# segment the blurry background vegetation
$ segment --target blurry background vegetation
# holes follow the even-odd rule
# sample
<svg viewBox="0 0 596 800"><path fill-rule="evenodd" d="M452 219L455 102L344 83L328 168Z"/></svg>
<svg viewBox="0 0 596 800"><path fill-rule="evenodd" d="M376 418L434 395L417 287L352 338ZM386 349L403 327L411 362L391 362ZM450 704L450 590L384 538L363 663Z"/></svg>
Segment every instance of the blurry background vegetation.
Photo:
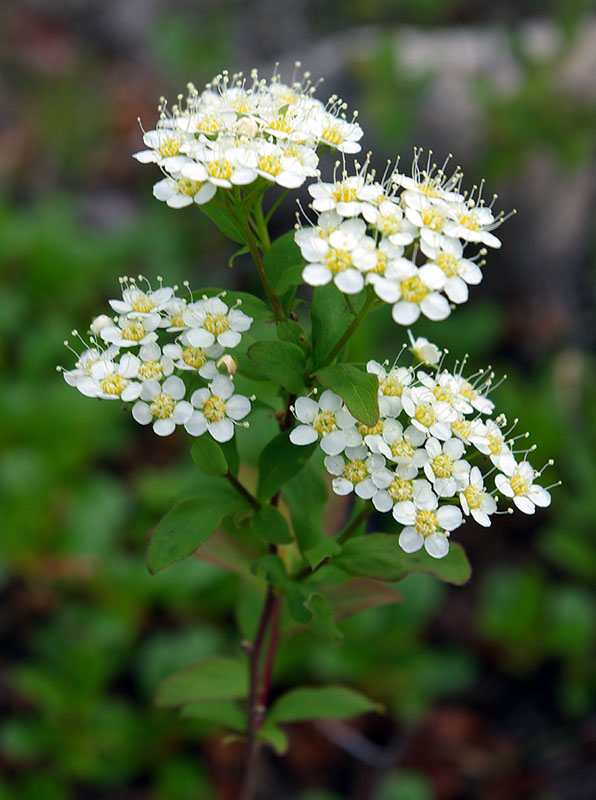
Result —
<svg viewBox="0 0 596 800"><path fill-rule="evenodd" d="M523 0L481 4L466 0L283 0L85 0L21 0L0 9L0 255L1 271L0 516L0 799L233 800L241 747L220 742L217 728L152 708L152 691L162 677L201 656L237 651L236 619L245 630L259 605L234 576L203 560L188 561L150 578L142 561L149 530L193 474L183 439L156 440L112 405L87 401L65 385L53 367L73 361L61 342L115 296L118 275L139 273L205 285L254 286L248 264L226 267L230 249L196 208L173 212L150 197L157 172L130 159L142 144L136 117L152 128L158 95L175 96L190 79L199 86L226 66L231 71L299 59L324 82L318 96L339 90L360 116L377 167L400 152L407 170L414 143L434 148L439 161L451 150L466 169L468 187L484 174L500 195L497 208L518 207L519 213L502 228L503 250L490 254L484 284L444 325L417 325L416 332L509 376L494 399L539 445L536 466L555 456L552 480L564 479L550 509L534 518L501 516L487 532L470 523L459 535L476 571L465 589L446 587L419 575L400 584L404 604L364 612L344 624L345 641L334 649L299 632L281 648L276 685L345 681L387 704L389 715L365 717L348 727L295 725L290 755L267 764L262 800L422 800L456 798L557 800L594 798L596 741L594 642L596 635L596 381L594 375L594 240L596 23L589 2ZM355 345L358 357L393 357L402 334L382 313ZM243 446L248 459L264 430L257 419ZM279 232L293 223L293 203L279 217Z"/></svg>

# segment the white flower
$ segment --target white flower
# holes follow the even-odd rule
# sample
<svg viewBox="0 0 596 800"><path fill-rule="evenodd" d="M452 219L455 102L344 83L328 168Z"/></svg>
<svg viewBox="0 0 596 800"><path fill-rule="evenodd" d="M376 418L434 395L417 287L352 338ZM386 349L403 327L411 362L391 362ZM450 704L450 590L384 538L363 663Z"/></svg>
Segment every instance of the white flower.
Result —
<svg viewBox="0 0 596 800"><path fill-rule="evenodd" d="M219 345L215 345L205 348L194 347L190 345L184 347L177 343L171 343L164 346L164 353L173 360L176 369L187 371L197 371L200 376L207 380L212 380L219 374L216 365L216 360L224 353L224 348Z"/></svg>
<svg viewBox="0 0 596 800"><path fill-rule="evenodd" d="M497 489L505 496L513 499L514 504L525 514L535 514L535 506L546 507L551 503L551 496L547 490L533 483L537 474L528 462L524 461L516 466L515 469L505 474L500 473L494 478Z"/></svg>
<svg viewBox="0 0 596 800"><path fill-rule="evenodd" d="M385 489L380 489L372 499L373 504L376 510L382 513L385 513L392 510L394 505L397 503L408 501L412 498L414 490L414 480L402 477L395 471L392 475L391 481Z"/></svg>
<svg viewBox="0 0 596 800"><path fill-rule="evenodd" d="M452 497L467 484L471 464L460 458L464 453L464 443L459 439L451 438L442 444L436 439L431 437L426 441L425 448L428 454L428 459L424 465L424 471L429 481L433 484L434 490L439 497Z"/></svg>
<svg viewBox="0 0 596 800"><path fill-rule="evenodd" d="M460 502L463 510L466 515L471 515L476 522L484 527L489 527L491 523L489 517L497 510L497 504L495 498L484 489L483 477L478 467L473 466L468 474L468 483L459 494Z"/></svg>
<svg viewBox="0 0 596 800"><path fill-rule="evenodd" d="M191 404L196 410L185 422L186 431L193 436L200 436L207 431L217 442L226 442L233 438L234 434L235 422L247 416L251 409L250 400L245 396L234 394L234 383L228 376L218 375L207 388L198 389L191 395Z"/></svg>
<svg viewBox="0 0 596 800"><path fill-rule="evenodd" d="M244 147L237 147L232 140L220 139L215 146L197 144L190 152L192 159L181 171L183 176L193 181L201 181L206 180L214 186L228 189L235 185L246 185L252 183L258 175L255 168L256 158L252 148Z"/></svg>
<svg viewBox="0 0 596 800"><path fill-rule="evenodd" d="M121 279L123 287L122 300L113 299L108 302L113 310L119 314L131 318L145 319L146 315L161 311L173 299L174 291L171 287L161 287L155 291L150 290L144 291L137 286L135 282Z"/></svg>
<svg viewBox="0 0 596 800"><path fill-rule="evenodd" d="M359 141L363 135L363 129L355 122L349 122L345 119L339 118L327 112L312 114L309 119L311 132L323 143L328 145L343 153L352 154L359 152L361 148Z"/></svg>
<svg viewBox="0 0 596 800"><path fill-rule="evenodd" d="M428 459L427 451L421 447L427 439L427 434L410 424L404 431L403 425L398 420L390 419L384 423L382 437L368 437L367 442L373 452L379 452L387 458L397 464L396 473L401 477L409 479L416 477L419 469L423 467Z"/></svg>
<svg viewBox="0 0 596 800"><path fill-rule="evenodd" d="M402 402L405 413L410 417L412 425L427 434L441 440L448 440L452 435L450 423L457 419L457 412L448 403L437 401L430 390L422 386L416 386L403 393Z"/></svg>
<svg viewBox="0 0 596 800"><path fill-rule="evenodd" d="M408 334L411 345L410 349L419 361L426 364L435 365L438 363L442 355L442 351L433 343L424 337L417 337L415 340L412 334L408 329Z"/></svg>
<svg viewBox="0 0 596 800"><path fill-rule="evenodd" d="M101 338L105 341L120 347L125 347L140 346L157 341L158 336L154 331L160 326L161 318L158 313L152 312L142 316L142 319L136 318L130 318L126 315L122 315L118 320L118 324L104 327L100 332Z"/></svg>
<svg viewBox="0 0 596 800"><path fill-rule="evenodd" d="M362 205L359 199L359 194L365 185L365 178L361 175L346 177L342 180L331 183L319 182L308 187L308 191L313 198L312 206L317 212L334 211L342 217L348 218L357 216L361 212Z"/></svg>
<svg viewBox="0 0 596 800"><path fill-rule="evenodd" d="M212 346L216 343L225 348L234 348L241 342L241 333L247 331L251 326L253 319L236 308L230 308L218 297L204 299L195 303L188 305L183 314L183 320L189 329L184 332L181 338L182 344L202 348L207 348Z"/></svg>
<svg viewBox="0 0 596 800"><path fill-rule="evenodd" d="M92 321L90 327L91 332L96 336L100 335L102 330L106 327L113 325L113 321L110 317L105 314L102 314L95 317Z"/></svg>
<svg viewBox="0 0 596 800"><path fill-rule="evenodd" d="M339 455L346 447L357 446L361 443L361 436L355 426L357 422L344 406L341 397L329 390L325 390L321 395L318 402L309 397L301 397L296 400L294 411L296 417L301 424L294 428L290 434L290 441L296 445L307 445L313 443L321 436L320 447L328 455Z"/></svg>
<svg viewBox="0 0 596 800"><path fill-rule="evenodd" d="M443 290L451 301L459 304L468 300L468 291L467 284L479 284L482 279L482 273L477 264L470 260L463 258L463 246L459 240L451 237L432 234L421 240L421 249L424 255L430 259L430 263L436 264L444 273L446 278Z"/></svg>
<svg viewBox="0 0 596 800"><path fill-rule="evenodd" d="M167 204L171 208L177 209L189 206L194 203L201 205L210 201L217 191L216 186L206 180L206 170L205 177L199 180L188 178L177 172L175 177L166 177L154 184L153 189L153 194L155 198Z"/></svg>
<svg viewBox="0 0 596 800"><path fill-rule="evenodd" d="M176 426L185 424L193 413L192 405L183 399L186 389L182 380L175 376L170 376L161 384L157 379L151 379L144 382L142 387L141 398L132 408L132 416L140 425L147 425L153 422L153 431L160 436L170 435L174 431Z"/></svg>
<svg viewBox="0 0 596 800"><path fill-rule="evenodd" d="M392 473L385 468L385 459L377 454L370 454L366 446L362 445L357 447L346 447L343 455L327 456L324 461L326 469L331 475L335 476L332 482L333 491L339 495L346 495L354 491L361 499L373 499L380 488L385 488L391 483Z"/></svg>
<svg viewBox="0 0 596 800"><path fill-rule="evenodd" d="M61 370L66 383L71 386L76 387L86 378L90 378L92 366L102 359L107 360L111 360L118 355L119 349L115 346L110 346L104 352L96 347L88 348L79 355L74 369L70 370ZM94 389L89 396L95 396ZM113 321L109 320L110 324Z"/></svg>
<svg viewBox="0 0 596 800"><path fill-rule="evenodd" d="M517 465L515 457L499 426L495 421L488 419L478 428L478 432L482 439L482 442L475 442L477 449L481 452L489 456L492 463L501 471L509 475L513 473Z"/></svg>
<svg viewBox="0 0 596 800"><path fill-rule="evenodd" d="M438 500L427 481L414 481L413 499L396 503L393 509L393 515L396 520L405 526L399 537L399 544L405 552L410 553L420 550L423 546L432 557L439 558L446 556L449 550L449 533L461 525L463 520L461 510L454 505L446 505L439 507Z"/></svg>
<svg viewBox="0 0 596 800"><path fill-rule="evenodd" d="M405 218L403 210L400 205L390 200L385 199L377 204L367 203L362 206L362 215L376 230L392 244L398 246L406 246L412 243L418 234L418 227Z"/></svg>
<svg viewBox="0 0 596 800"><path fill-rule="evenodd" d="M451 206L448 213L449 217L441 228L447 236L455 237L472 242L480 243L493 248L501 248L501 241L489 231L501 224L501 218L495 218L490 209L484 205L477 206L464 202L460 202Z"/></svg>
<svg viewBox="0 0 596 800"><path fill-rule="evenodd" d="M170 124L148 131L143 134L143 142L150 149L134 153L133 157L142 163L155 163L169 171L175 170L180 162L181 147L186 143L186 136L179 130L174 129L173 125Z"/></svg>
<svg viewBox="0 0 596 800"><path fill-rule="evenodd" d="M407 368L394 366L388 373L379 362L372 360L367 363L367 372L373 374L377 375L379 382L379 404L380 416L397 417L402 408L402 404L401 397L405 388L411 384L412 378L412 372Z"/></svg>
<svg viewBox="0 0 596 800"><path fill-rule="evenodd" d="M139 356L140 364L138 372L138 377L143 380L155 379L159 380L170 375L174 369L174 365L170 356L165 351L165 347L163 355L158 344L154 342L143 346L139 349Z"/></svg>
<svg viewBox="0 0 596 800"><path fill-rule="evenodd" d="M366 223L360 219L348 219L329 235L328 240L316 237L299 243L302 253L306 260L314 263L307 264L302 273L305 282L313 286L321 286L333 281L339 290L346 294L355 294L361 291L364 286L364 279L362 273L374 267L377 261L373 240L366 236Z"/></svg>
<svg viewBox="0 0 596 800"><path fill-rule="evenodd" d="M139 358L131 353L125 353L117 363L114 359L116 353L110 348L98 359L91 361L92 356L90 350L85 354L87 363L83 369L88 374L78 378L74 384L84 396L106 399L117 399L127 402L137 399L141 393L142 384L136 380L140 364Z"/></svg>
<svg viewBox="0 0 596 800"><path fill-rule="evenodd" d="M450 313L450 307L446 298L439 293L444 284L445 278L443 273L436 265L428 264L418 269L412 263L410 268L403 264L404 258L400 265L399 272L395 277L398 290L398 301L392 306L392 318L399 324L407 326L413 324L421 314L434 321L444 320ZM385 276L388 280L393 278L388 267Z"/></svg>

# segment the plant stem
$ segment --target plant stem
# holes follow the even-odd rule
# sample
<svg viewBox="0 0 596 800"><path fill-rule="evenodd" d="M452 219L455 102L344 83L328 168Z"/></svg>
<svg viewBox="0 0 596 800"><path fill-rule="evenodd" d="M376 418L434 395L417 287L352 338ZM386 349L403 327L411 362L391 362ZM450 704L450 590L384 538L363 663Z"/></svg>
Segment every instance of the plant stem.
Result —
<svg viewBox="0 0 596 800"><path fill-rule="evenodd" d="M243 497L244 497L251 506L256 509L260 509L261 504L229 470L224 476L239 493Z"/></svg>
<svg viewBox="0 0 596 800"><path fill-rule="evenodd" d="M247 735L247 747L244 773L239 800L253 800L255 786L259 745L257 735L265 714L265 706L261 703L260 680L260 658L268 627L274 614L277 603L272 586L268 586L265 600L254 641L250 653L249 684L249 697Z"/></svg>
<svg viewBox="0 0 596 800"><path fill-rule="evenodd" d="M375 303L376 299L374 292L369 289L369 294L362 308L352 321L344 333L319 366L320 367L326 366L332 362L339 354L346 344L362 323Z"/></svg>
<svg viewBox="0 0 596 800"><path fill-rule="evenodd" d="M371 504L367 504L345 529L338 537L336 541L340 544L344 544L368 517L372 512L373 508Z"/></svg>

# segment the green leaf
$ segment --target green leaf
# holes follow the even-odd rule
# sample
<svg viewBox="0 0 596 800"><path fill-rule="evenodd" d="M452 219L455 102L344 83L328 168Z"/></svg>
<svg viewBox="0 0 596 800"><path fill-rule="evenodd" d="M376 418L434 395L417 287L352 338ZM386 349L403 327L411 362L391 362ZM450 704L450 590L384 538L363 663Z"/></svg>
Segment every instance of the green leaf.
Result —
<svg viewBox="0 0 596 800"><path fill-rule="evenodd" d="M261 575L265 577L268 583L277 588L283 588L287 582L287 575L284 564L279 556L274 554L269 554L257 560L251 567L251 572L256 575Z"/></svg>
<svg viewBox="0 0 596 800"><path fill-rule="evenodd" d="M356 419L371 427L376 425L379 417L378 394L378 379L376 375L367 373L350 364L337 364L328 366L317 371L316 377L324 386L342 397L348 409Z"/></svg>
<svg viewBox="0 0 596 800"><path fill-rule="evenodd" d="M293 722L317 719L344 719L354 717L367 712L374 711L382 713L382 707L363 695L347 687L335 686L325 687L299 687L291 690L282 696L273 704L267 717L268 720L276 722Z"/></svg>
<svg viewBox="0 0 596 800"><path fill-rule="evenodd" d="M471 574L471 568L464 551L460 545L452 543L448 555L441 559L430 557L424 549L408 555L401 549L396 535L375 533L348 540L343 546L341 554L334 559L334 564L348 573L359 576L375 578L388 581L398 581L415 572L426 573L446 582L459 585L466 583Z"/></svg>
<svg viewBox="0 0 596 800"><path fill-rule="evenodd" d="M272 746L275 751L278 755L283 755L288 751L289 745L288 737L284 730L273 722L266 719L259 730L257 736L258 740L266 743Z"/></svg>
<svg viewBox="0 0 596 800"><path fill-rule="evenodd" d="M303 554L314 547L325 538L323 529L322 514L328 498L327 487L322 473L322 469L312 464L308 464L301 472L281 487L282 495L290 511L292 526L300 549ZM304 447L295 447L295 449L304 449Z"/></svg>
<svg viewBox="0 0 596 800"><path fill-rule="evenodd" d="M216 657L197 662L170 676L158 686L155 699L157 707L164 708L178 707L187 704L209 701L232 700L245 697L248 693L248 668L245 661L238 659Z"/></svg>
<svg viewBox="0 0 596 800"><path fill-rule="evenodd" d="M228 265L231 269L233 267L233 263L236 258L241 255L244 255L250 252L248 246L243 246L232 254L228 261Z"/></svg>
<svg viewBox="0 0 596 800"><path fill-rule="evenodd" d="M289 441L289 432L282 432L268 443L259 456L257 463L259 471L259 476L256 494L257 498L261 501L269 499L285 484L304 468L316 448L316 443L304 446L296 446Z"/></svg>
<svg viewBox="0 0 596 800"><path fill-rule="evenodd" d="M228 469L228 464L221 447L210 435L205 435L196 439L191 448L191 455L196 465L207 475L223 475L227 473Z"/></svg>
<svg viewBox="0 0 596 800"><path fill-rule="evenodd" d="M310 626L318 636L329 644L336 645L342 641L343 635L335 624L328 604L324 597L319 593L314 592L308 599L305 604L312 615L310 622Z"/></svg>
<svg viewBox="0 0 596 800"><path fill-rule="evenodd" d="M228 238L237 243L246 244L246 238L240 226L231 212L212 202L200 206L201 210L207 215L224 234Z"/></svg>
<svg viewBox="0 0 596 800"><path fill-rule="evenodd" d="M252 361L270 378L281 385L294 395L304 393L305 383L306 360L303 350L295 344L277 340L261 340L250 346L247 352L248 358Z"/></svg>
<svg viewBox="0 0 596 800"><path fill-rule="evenodd" d="M202 482L195 496L177 503L158 524L149 545L146 560L148 570L153 574L170 565L192 555L211 535L224 517L249 507L247 501L222 478L211 478Z"/></svg>
<svg viewBox="0 0 596 800"><path fill-rule="evenodd" d="M341 551L341 545L335 540L331 538L324 538L313 547L307 550L304 554L309 564L313 570L322 562L328 558L338 555Z"/></svg>
<svg viewBox="0 0 596 800"><path fill-rule="evenodd" d="M323 360L344 333L353 318L347 306L344 295L332 283L315 288L311 309L311 339L313 343L313 361L316 366Z"/></svg>
<svg viewBox="0 0 596 800"><path fill-rule="evenodd" d="M295 621L301 624L308 624L313 616L310 610L306 608L305 603L309 596L310 589L306 588L304 584L290 581L286 585L284 589L284 593L289 613Z"/></svg>
<svg viewBox="0 0 596 800"><path fill-rule="evenodd" d="M321 591L329 603L334 619L341 622L362 611L378 606L403 602L403 598L393 587L380 581L366 578L354 578L340 585L334 585L326 587L321 587Z"/></svg>
<svg viewBox="0 0 596 800"><path fill-rule="evenodd" d="M253 531L268 543L281 544L286 544L290 543L294 540L286 520L279 510L270 505L265 504L255 513L250 522L251 527Z"/></svg>
<svg viewBox="0 0 596 800"><path fill-rule="evenodd" d="M274 241L271 247L264 255L264 266L270 281L275 291L279 294L283 292L291 285L299 282L304 262L299 248L294 239L294 230L291 230Z"/></svg>
<svg viewBox="0 0 596 800"><path fill-rule="evenodd" d="M219 702L212 702L192 703L184 706L182 713L183 717L188 718L206 720L233 730L240 731L244 731L246 727L246 716L241 710L235 702L223 700Z"/></svg>
<svg viewBox="0 0 596 800"><path fill-rule="evenodd" d="M305 331L300 324L293 320L288 319L279 322L277 326L277 333L280 340L289 342L298 346L303 350L306 356L310 355L311 346Z"/></svg>
<svg viewBox="0 0 596 800"><path fill-rule="evenodd" d="M231 440L223 443L219 443L219 446L223 454L228 465L228 469L233 475L237 477L239 468L239 456L237 448L237 439L235 435Z"/></svg>

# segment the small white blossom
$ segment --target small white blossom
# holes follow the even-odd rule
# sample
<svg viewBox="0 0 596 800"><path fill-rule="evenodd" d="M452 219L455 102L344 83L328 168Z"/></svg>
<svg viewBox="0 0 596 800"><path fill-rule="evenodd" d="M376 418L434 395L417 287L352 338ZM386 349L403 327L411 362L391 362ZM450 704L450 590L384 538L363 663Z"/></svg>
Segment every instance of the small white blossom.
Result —
<svg viewBox="0 0 596 800"><path fill-rule="evenodd" d="M462 513L460 509L452 505L439 506L438 499L426 481L414 481L413 499L396 503L393 509L393 517L400 523L406 526L399 537L399 543L403 550L408 553L416 552L424 546L425 550L434 558L443 558L449 552L449 533L460 526L463 520Z"/></svg>
<svg viewBox="0 0 596 800"><path fill-rule="evenodd" d="M523 513L534 514L536 506L543 507L550 505L551 497L548 491L539 485L534 484L534 479L538 475L528 462L524 461L505 474L499 473L495 478L495 483L499 491L508 498L512 498L514 503Z"/></svg>
<svg viewBox="0 0 596 800"><path fill-rule="evenodd" d="M301 424L294 428L290 434L290 441L297 445L307 445L317 441L321 436L320 447L328 455L338 455L347 447L360 445L362 438L356 428L356 421L343 404L342 398L329 390L325 390L317 401L309 397L301 397L296 400L294 411L296 417Z"/></svg>
<svg viewBox="0 0 596 800"><path fill-rule="evenodd" d="M490 526L490 515L494 514L497 508L497 504L495 498L484 489L483 477L478 467L473 466L468 474L468 484L459 492L459 497L462 508L466 515L471 515L476 522L485 528Z"/></svg>
<svg viewBox="0 0 596 800"><path fill-rule="evenodd" d="M175 376L170 376L162 384L156 379L151 379L144 382L142 386L141 399L132 407L132 416L140 425L147 425L152 423L153 431L160 436L167 436L174 432L176 425L184 425L193 413L192 405L187 401L183 400L186 389L182 380Z"/></svg>
<svg viewBox="0 0 596 800"><path fill-rule="evenodd" d="M201 300L187 306L183 314L183 319L188 328L182 335L182 343L193 347L208 348L216 343L225 348L234 348L241 342L241 334L249 329L254 319L236 308L229 308L218 296Z"/></svg>
<svg viewBox="0 0 596 800"><path fill-rule="evenodd" d="M218 375L211 383L208 388L202 388L195 391L190 398L192 406L196 409L185 421L185 427L188 433L193 436L200 436L207 431L217 442L226 442L234 437L235 423L247 416L251 409L251 402L246 396L234 394L234 383L228 376Z"/></svg>

